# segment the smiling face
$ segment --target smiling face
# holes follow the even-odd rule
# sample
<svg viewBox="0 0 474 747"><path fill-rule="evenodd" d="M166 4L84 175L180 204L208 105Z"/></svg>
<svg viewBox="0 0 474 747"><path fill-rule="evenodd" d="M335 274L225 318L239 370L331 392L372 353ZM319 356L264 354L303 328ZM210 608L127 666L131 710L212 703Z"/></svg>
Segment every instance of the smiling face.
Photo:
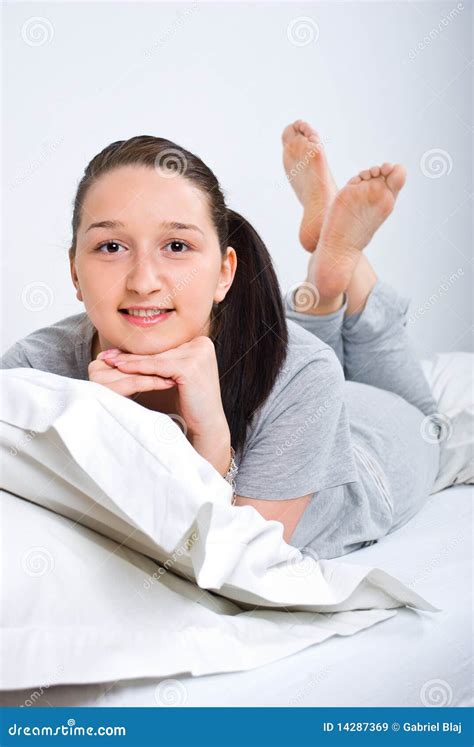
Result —
<svg viewBox="0 0 474 747"><path fill-rule="evenodd" d="M201 335L209 335L212 302L221 302L232 283L238 262L233 247L227 247L226 256L222 256L206 196L203 191L183 176L163 176L159 170L140 165L127 165L101 175L88 190L82 207L81 218L77 233L76 254L71 263L71 274L77 293L98 333L93 358L101 351L111 347L119 348L126 352L147 355L170 349ZM173 309L169 314L148 320L125 313L133 307ZM92 225L106 222L106 226Z"/></svg>

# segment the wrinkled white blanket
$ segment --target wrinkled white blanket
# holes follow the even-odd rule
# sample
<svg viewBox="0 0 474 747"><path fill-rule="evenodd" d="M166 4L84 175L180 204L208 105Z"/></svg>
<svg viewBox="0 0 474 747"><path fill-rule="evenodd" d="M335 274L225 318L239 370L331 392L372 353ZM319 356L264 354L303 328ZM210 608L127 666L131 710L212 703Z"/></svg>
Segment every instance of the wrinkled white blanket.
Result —
<svg viewBox="0 0 474 747"><path fill-rule="evenodd" d="M264 520L252 507L232 507L230 485L194 449L171 417L146 409L96 383L75 380L32 369L0 370L2 401L0 444L2 451L3 562L6 580L2 593L2 689L13 689L48 684L91 682L188 672L199 674L251 668L283 657L337 634L350 635L396 614L395 607L408 606L433 612L438 609L383 569L352 565L336 560L315 560L283 541L281 522Z"/></svg>

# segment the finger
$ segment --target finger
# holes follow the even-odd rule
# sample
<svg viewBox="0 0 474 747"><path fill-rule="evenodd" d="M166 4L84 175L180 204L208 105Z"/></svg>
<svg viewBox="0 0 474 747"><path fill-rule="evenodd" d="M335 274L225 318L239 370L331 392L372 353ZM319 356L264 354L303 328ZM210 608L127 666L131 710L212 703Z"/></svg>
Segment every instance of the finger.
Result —
<svg viewBox="0 0 474 747"><path fill-rule="evenodd" d="M177 361L161 360L151 356L147 357L130 361L116 361L114 365L118 369L127 373L137 373L145 375L156 375L165 378L171 378L182 374L181 368Z"/></svg>
<svg viewBox="0 0 474 747"><path fill-rule="evenodd" d="M113 357L104 357L102 360L103 363L109 368L115 368Z"/></svg>
<svg viewBox="0 0 474 747"><path fill-rule="evenodd" d="M130 375L123 378L114 380L108 383L107 386L116 392L124 396L129 396L141 392L169 389L174 383L157 376L150 376Z"/></svg>
<svg viewBox="0 0 474 747"><path fill-rule="evenodd" d="M90 380L105 386L111 387L117 383L124 380L136 379L139 374L134 371L130 373L122 372L117 369L106 364L105 361L101 361L96 365L92 366L89 375L89 380ZM156 375L149 377L143 376L144 379L148 378L156 380L154 382L162 383L167 386L174 385L174 381L171 379Z"/></svg>
<svg viewBox="0 0 474 747"><path fill-rule="evenodd" d="M138 361L146 359L169 360L173 360L177 358L182 358L189 357L189 352L183 351L177 348L167 350L160 353L148 354L130 354L126 353L116 354L116 356L112 356L106 361L114 363L118 361Z"/></svg>
<svg viewBox="0 0 474 747"><path fill-rule="evenodd" d="M168 349L157 353L147 354L120 353L115 356L120 360L139 360L145 358L150 358L173 359L190 357L196 355L196 340L195 339L183 343L174 348L168 348Z"/></svg>
<svg viewBox="0 0 474 747"><path fill-rule="evenodd" d="M105 360L108 358L116 356L124 353L125 352L120 349L116 348L111 348L104 351L102 351L97 355L96 360Z"/></svg>

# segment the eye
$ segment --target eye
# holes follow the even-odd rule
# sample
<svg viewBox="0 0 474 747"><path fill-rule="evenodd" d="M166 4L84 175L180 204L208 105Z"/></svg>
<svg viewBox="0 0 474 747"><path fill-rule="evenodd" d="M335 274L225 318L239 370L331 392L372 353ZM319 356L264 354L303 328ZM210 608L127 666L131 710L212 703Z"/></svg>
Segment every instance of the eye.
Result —
<svg viewBox="0 0 474 747"><path fill-rule="evenodd" d="M100 250L104 247L112 247L116 248L122 246L123 249L124 247L117 242L113 241L108 241L98 246L95 250L96 251L100 253L109 254L114 254L118 253L115 248L114 251L110 253L108 252L103 252Z"/></svg>
<svg viewBox="0 0 474 747"><path fill-rule="evenodd" d="M190 247L184 242L180 240L174 240L169 242L164 246L167 247L172 247L172 253L177 254L186 253L188 252L183 252L179 250L183 247L186 247L186 249L190 250Z"/></svg>

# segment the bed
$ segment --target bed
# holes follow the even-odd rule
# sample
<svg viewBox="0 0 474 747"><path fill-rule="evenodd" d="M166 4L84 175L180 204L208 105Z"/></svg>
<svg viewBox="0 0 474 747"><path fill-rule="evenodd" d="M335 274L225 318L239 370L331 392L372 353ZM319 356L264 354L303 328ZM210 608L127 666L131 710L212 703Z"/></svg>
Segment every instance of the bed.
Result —
<svg viewBox="0 0 474 747"><path fill-rule="evenodd" d="M441 470L434 491L418 514L400 529L341 559L317 561L282 541L281 522L266 521L251 507L232 507L229 485L190 445L177 425L163 414L151 412L93 382L76 381L30 368L0 372L4 397L0 441L4 459L0 494L2 523L2 656L0 705L5 706L169 706L398 707L473 706L472 613L472 463L473 407L469 393L473 360L465 354L445 354L427 370L447 426ZM157 426L166 427L167 438L157 446ZM95 440L83 437L93 428Z"/></svg>
<svg viewBox="0 0 474 747"><path fill-rule="evenodd" d="M335 637L271 664L247 671L195 677L182 675L171 678L143 679L72 686L62 685L37 690L33 697L31 689L5 692L1 696L1 706L77 706L117 707L140 706L190 706L320 707L409 706L474 706L471 620L472 612L472 502L474 486L461 485L449 488L431 496L422 510L402 528L371 546L357 551L344 558L348 563L379 566L394 574L442 609L437 615L407 608L399 610L397 616L349 637Z"/></svg>

